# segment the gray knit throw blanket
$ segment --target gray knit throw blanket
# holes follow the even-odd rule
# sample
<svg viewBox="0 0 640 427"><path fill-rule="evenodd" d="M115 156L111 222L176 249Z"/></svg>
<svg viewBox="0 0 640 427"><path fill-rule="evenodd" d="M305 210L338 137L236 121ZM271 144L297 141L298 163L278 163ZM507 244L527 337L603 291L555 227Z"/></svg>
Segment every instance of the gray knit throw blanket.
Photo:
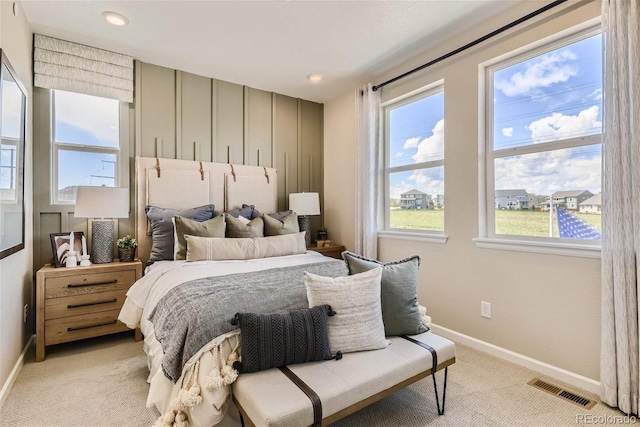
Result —
<svg viewBox="0 0 640 427"><path fill-rule="evenodd" d="M156 338L161 344L164 354L162 368L165 375L175 383L180 377L184 366L194 354L213 339L238 327L230 323L236 312L241 312L266 314L283 313L296 309L309 308L303 278L304 271L328 277L346 276L348 272L345 262L341 260L330 260L324 262L244 273L210 277L193 280L175 287L162 297L148 319L153 323Z"/></svg>

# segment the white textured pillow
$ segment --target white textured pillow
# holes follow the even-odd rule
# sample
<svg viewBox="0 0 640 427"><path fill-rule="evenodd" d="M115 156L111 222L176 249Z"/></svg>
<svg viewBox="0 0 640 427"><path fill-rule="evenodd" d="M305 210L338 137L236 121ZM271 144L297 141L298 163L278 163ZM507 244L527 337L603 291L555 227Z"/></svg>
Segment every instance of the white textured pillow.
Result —
<svg viewBox="0 0 640 427"><path fill-rule="evenodd" d="M184 235L187 242L187 248L186 261L213 260L239 260L271 257L288 255L301 254L306 252L304 232L299 233L276 236L249 238L212 238Z"/></svg>
<svg viewBox="0 0 640 427"><path fill-rule="evenodd" d="M381 302L381 280L382 268L378 267L365 272L343 277L329 278L305 272L304 277L309 307L328 304L337 314L328 318L328 328L329 342L332 353L380 349L385 347L390 343L386 339L382 317Z"/></svg>

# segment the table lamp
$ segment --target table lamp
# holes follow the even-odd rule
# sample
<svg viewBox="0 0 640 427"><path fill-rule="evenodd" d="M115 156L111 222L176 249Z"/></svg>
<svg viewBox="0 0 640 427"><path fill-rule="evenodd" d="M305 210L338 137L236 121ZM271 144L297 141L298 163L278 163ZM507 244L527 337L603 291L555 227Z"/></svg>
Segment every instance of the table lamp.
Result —
<svg viewBox="0 0 640 427"><path fill-rule="evenodd" d="M114 228L113 218L126 218L129 214L129 192L127 188L123 188L99 186L78 186L76 196L76 204L74 216L78 218L94 218L92 225L92 245L91 254L92 262L97 264L113 262Z"/></svg>
<svg viewBox="0 0 640 427"><path fill-rule="evenodd" d="M298 216L300 231L305 231L305 238L306 246L309 247L311 243L310 228L310 220L309 215L320 215L319 193L289 193L289 209L296 213Z"/></svg>

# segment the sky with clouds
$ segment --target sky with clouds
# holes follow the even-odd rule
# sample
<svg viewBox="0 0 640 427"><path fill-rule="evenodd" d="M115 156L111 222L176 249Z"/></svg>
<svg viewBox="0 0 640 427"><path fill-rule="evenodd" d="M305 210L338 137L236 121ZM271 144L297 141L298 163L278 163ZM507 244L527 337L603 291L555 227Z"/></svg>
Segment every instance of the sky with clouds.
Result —
<svg viewBox="0 0 640 427"><path fill-rule="evenodd" d="M390 111L390 147L389 162L391 167L411 165L425 162L436 161L444 159L444 93L441 91L434 94L394 109ZM390 197L398 200L401 193L414 189L420 190L434 197L439 194L444 194L444 166L418 169L390 174Z"/></svg>
<svg viewBox="0 0 640 427"><path fill-rule="evenodd" d="M600 134L602 127L601 35L595 35L572 44L540 55L526 61L495 71L494 76L494 109L493 138L495 150L510 149L540 144L541 149L549 142ZM563 190L588 190L594 193L601 192L601 147L599 144L572 149L568 148L523 155L503 157L495 160L495 189L523 188L531 194L546 195Z"/></svg>
<svg viewBox="0 0 640 427"><path fill-rule="evenodd" d="M492 126L494 150L508 150L540 144L540 149L545 150L545 143L568 139L600 134L602 126L601 35L596 35L495 71L493 75L494 119ZM601 192L601 146L597 144L583 147L544 151L529 154L515 155L510 151L507 156L495 159L495 189L522 189L538 195L546 195L563 190L588 190L594 193ZM390 144L389 163L391 167L403 166L444 159L444 93L438 93L390 110ZM399 198L401 193L415 188L431 195L444 194L444 167L394 173L390 175L390 198Z"/></svg>
<svg viewBox="0 0 640 427"><path fill-rule="evenodd" d="M115 148L119 147L119 101L110 99L77 94L68 92L56 91L55 96L55 137L57 142L73 144ZM106 177L115 177L115 164L116 156L112 154L94 153L85 153L69 150L59 150L58 189L76 185L101 185L114 186L114 180Z"/></svg>

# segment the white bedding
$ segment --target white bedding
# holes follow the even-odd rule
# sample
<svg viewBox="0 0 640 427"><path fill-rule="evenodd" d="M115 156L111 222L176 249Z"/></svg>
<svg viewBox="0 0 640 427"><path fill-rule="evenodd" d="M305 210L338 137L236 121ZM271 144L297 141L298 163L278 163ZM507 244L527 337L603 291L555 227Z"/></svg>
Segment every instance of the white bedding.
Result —
<svg viewBox="0 0 640 427"><path fill-rule="evenodd" d="M153 325L148 319L151 312L161 298L172 288L188 281L205 277L218 276L327 261L326 257L316 252L310 251L304 254L248 260L187 262L183 261L163 261L155 263L147 269L146 274L131 287L119 316L120 320L132 329L139 327L144 335L144 350L147 355L150 387L147 403L148 408L154 406L163 414L158 420L157 425L180 425L185 415L191 426L212 426L222 422L228 407L229 386L211 387L212 383L221 379L212 379L212 373L221 371L227 358L233 354L238 344L238 331L233 331L215 339L194 356L185 366L182 377L175 384L164 375L161 368L163 353L160 343L156 340L153 329ZM224 425L237 425L237 412L235 417L224 419Z"/></svg>

